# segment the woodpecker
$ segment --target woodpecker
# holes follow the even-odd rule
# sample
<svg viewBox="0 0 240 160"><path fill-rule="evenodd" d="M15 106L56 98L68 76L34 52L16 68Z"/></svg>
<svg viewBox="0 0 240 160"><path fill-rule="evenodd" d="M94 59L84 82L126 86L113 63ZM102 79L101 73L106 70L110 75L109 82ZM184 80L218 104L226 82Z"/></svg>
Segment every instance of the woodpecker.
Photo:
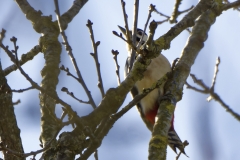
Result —
<svg viewBox="0 0 240 160"><path fill-rule="evenodd" d="M159 56L151 60L151 62L144 73L143 72L144 76L140 81L137 81L131 91L132 97L134 97L143 91L144 88L150 88L152 85L154 83L162 77L168 72L171 72L171 66L169 62L166 57L161 54L159 54ZM156 89L149 93L149 94L139 101L140 102L136 105L141 117L145 123L148 129L152 132L159 105L158 99L164 95L164 88L162 87ZM174 128L174 123L173 125L174 118L174 114L171 122L171 126L168 132L168 144L173 150L177 155L176 147L177 148L183 153L186 155L185 153L183 144L176 132ZM136 43L139 43L141 38L142 38L142 45L146 42L148 37L146 33L145 34L143 30L137 28L136 39ZM126 61L125 68L125 77L129 74L129 69L130 57L128 57ZM118 26L125 37L126 35L126 31L124 27ZM129 44L128 46L128 50L130 53L131 49L131 47ZM131 31L130 30L130 35L132 35ZM138 56L137 54L136 57Z"/></svg>

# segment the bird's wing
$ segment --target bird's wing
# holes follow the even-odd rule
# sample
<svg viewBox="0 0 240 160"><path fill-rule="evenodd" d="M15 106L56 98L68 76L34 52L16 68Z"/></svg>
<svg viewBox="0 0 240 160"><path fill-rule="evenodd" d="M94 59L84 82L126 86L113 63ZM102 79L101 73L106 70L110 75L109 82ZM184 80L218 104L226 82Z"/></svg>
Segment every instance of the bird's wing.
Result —
<svg viewBox="0 0 240 160"><path fill-rule="evenodd" d="M150 123L152 122L147 121L143 113L141 104L140 103L136 103L138 104L136 105L142 119L145 123L147 127L151 132L153 128L153 125ZM126 61L125 68L125 76L126 78L129 73L129 64L130 58L128 57ZM136 86L133 86L133 87L130 92L131 92L131 94L133 98L137 95L139 94L138 90Z"/></svg>

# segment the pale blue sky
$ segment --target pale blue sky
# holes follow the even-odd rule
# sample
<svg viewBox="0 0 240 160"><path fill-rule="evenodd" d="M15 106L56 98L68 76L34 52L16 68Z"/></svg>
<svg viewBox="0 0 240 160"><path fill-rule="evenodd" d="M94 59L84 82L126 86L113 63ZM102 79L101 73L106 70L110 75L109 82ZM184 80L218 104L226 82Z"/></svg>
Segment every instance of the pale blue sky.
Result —
<svg viewBox="0 0 240 160"><path fill-rule="evenodd" d="M188 140L190 145L185 149L190 158L181 155L180 160L240 160L239 146L240 138L240 124L217 103L213 101L209 103L205 101L208 96L184 88L184 92L182 101L178 103L175 113L175 128L182 140ZM127 54L125 43L120 39L112 34L113 30L119 31L117 25L125 26L124 25L120 0L90 0L69 25L66 32L81 71L84 78L97 104L101 101L100 93L97 87L97 79L94 62L92 58L89 54L92 50L88 29L86 25L88 18L92 21L96 41L102 41L98 50L105 90L111 87L117 87L117 79L115 75L115 66L111 52L112 49L119 51L118 61L120 66L121 79L123 79L123 70ZM231 108L240 113L239 101L240 75L239 77L240 64L239 66L240 50L239 40L240 34L239 29L240 25L239 16L239 12L231 10L223 13L216 21L209 33L205 46L199 54L194 65L191 70L191 73L204 80L207 85L211 85L217 55L221 57L221 62L215 90ZM137 110L133 108L117 122L103 141L102 145L99 149L99 160L146 160L148 155L148 143L151 135L140 118ZM6 37L3 43L12 46L8 39L13 36L18 37L19 54L28 52L33 46L38 44L39 34L33 31L31 23L25 17L14 1L0 0L0 27L7 30ZM20 129L25 152L28 152L39 149L40 117L38 91L29 91L22 94L14 94L13 100L21 99L21 104L15 106L15 111ZM65 73L61 73L59 77L59 84L57 89L59 96L72 105L74 110L78 111L79 115L85 115L92 111L91 107L83 104L79 104L67 95L60 91L62 87L66 87L81 99L86 100L87 98L80 85L70 77L65 76ZM139 15L138 28L143 28L148 15L148 7L150 3L156 5L157 9L166 15L171 15L174 1L162 0L140 1L140 10ZM183 31L179 36L172 41L171 48L163 53L171 62L180 55L189 35L188 31ZM30 62L24 65L23 68L29 75L34 80L40 84L41 80L40 72L44 63L42 52ZM36 9L42 11L44 15L53 15L53 19L56 20L53 7L53 1L45 0L38 1L34 0L29 0L29 3ZM16 71L7 76L8 82L13 89L21 89L31 86L20 73ZM64 47L60 61L74 73L74 71ZM133 0L128 0L126 6L130 26L132 26ZM157 28L156 36L160 36L167 32L172 25L165 23ZM0 50L0 57L4 69L12 63L6 55L3 50ZM72 1L68 1L60 0L61 14L65 11L72 5ZM183 10L191 6L193 2L195 6L197 1L186 0L182 2L180 9ZM176 155L171 149L168 149L167 160L173 160ZM153 13L155 21L164 19ZM61 115L61 106L57 106L57 114ZM130 94L126 99L125 104L131 100ZM69 126L65 130L72 130ZM193 83L190 78L188 82ZM91 156L90 160L95 159Z"/></svg>

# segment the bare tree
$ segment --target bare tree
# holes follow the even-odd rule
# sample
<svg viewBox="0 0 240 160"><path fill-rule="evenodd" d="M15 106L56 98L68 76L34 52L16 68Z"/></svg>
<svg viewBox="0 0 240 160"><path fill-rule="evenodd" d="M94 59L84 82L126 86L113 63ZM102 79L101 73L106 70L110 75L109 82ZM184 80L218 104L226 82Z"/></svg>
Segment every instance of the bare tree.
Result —
<svg viewBox="0 0 240 160"><path fill-rule="evenodd" d="M130 54L131 58L130 71L129 75L121 81L120 71L118 59L119 51L111 50L116 64L116 74L119 85L109 88L104 85L104 77L101 73L100 62L101 57L105 57L99 51L100 42L95 37L95 32L92 20L87 20L86 25L89 31L93 50L90 54L93 58L95 63L98 82L97 84L101 97L100 103L98 104L91 91L81 69L75 52L67 36L66 30L73 20L84 8L88 1L81 0L77 0L63 13L59 8L59 4L58 0L54 0L54 10L57 18L54 21L52 16L44 16L41 10L36 10L27 0L16 0L16 3L26 17L31 23L34 31L41 34L39 41L32 49L25 54L20 55L19 50L21 46L16 36L11 37L12 46L7 46L3 40L9 33L7 28L3 29L1 33L0 46L14 64L3 69L0 65L0 94L1 98L0 105L0 135L1 139L0 148L6 160L15 159L25 159L31 155L34 160L38 154L42 154L40 159L75 159L77 155L79 160L88 159L93 153L96 160L100 159L98 155L98 148L101 147L103 139L110 131L115 123L145 96L160 85L166 82L165 87L166 93L159 106L157 117L149 144L148 160L162 160L167 158L166 151L168 142L167 137L168 132L176 105L182 98L184 85L198 92L209 94L208 100L214 99L218 102L238 121L240 121L240 115L225 102L215 91L216 78L219 68L220 58L217 59L216 67L211 87L207 86L204 82L196 77L199 77L189 73L208 36L208 33L211 27L215 22L217 17L221 17L223 11L228 11L233 8L237 11L240 4L239 0L232 2L225 1L203 0L199 1L195 6L190 6L182 11L179 9L181 1L176 0L171 16L164 14L157 9L158 5L150 4L148 13L143 30L147 32L149 36L147 42L141 47L136 44L135 40L137 25L139 18L139 0L134 0L134 6L133 27L131 28L129 24L130 19L127 14L125 1L121 1L121 6L123 13L124 25L127 32L125 38L117 31L113 31L113 34L125 42L133 48ZM18 93L30 91L28 90L37 90L39 95L41 118L41 126L40 140L42 149L28 153L24 152L22 140L13 107L21 102L13 102L12 97L12 93L16 92ZM151 88L147 88L121 109L127 95L137 81L143 78L143 74L152 59L156 57L164 50L170 49L170 45L175 38L179 36L183 31L189 34L186 45L183 49L178 61L175 61L172 67L172 71L157 81ZM66 97L60 98L57 88L60 72L64 73L68 76L77 81L82 88L87 100L83 100L78 94L74 94L68 87L68 83L60 89L63 93L68 95L81 104L92 106L92 111L88 114L80 115L75 109L79 104L74 105ZM41 72L42 77L40 84L31 78L23 68L25 64L30 63L41 52L43 53L45 62ZM7 82L6 77L15 70L19 70L21 74L31 86L24 89L14 90ZM61 64L60 59L63 47L65 49L72 63L75 73L67 66ZM160 36L155 34L159 25L170 22L172 26L167 32ZM202 90L195 87L186 82L190 74L194 81L198 85L203 88ZM156 13L164 18L160 21L149 19ZM61 105L61 116L57 115L57 110L56 105ZM64 131L63 128L70 125L73 127L70 131ZM136 60L134 59L137 52L140 55ZM182 152L175 156L177 160ZM60 36L63 40L58 40ZM4 41L9 41L6 37ZM86 63L85 66L90 67Z"/></svg>

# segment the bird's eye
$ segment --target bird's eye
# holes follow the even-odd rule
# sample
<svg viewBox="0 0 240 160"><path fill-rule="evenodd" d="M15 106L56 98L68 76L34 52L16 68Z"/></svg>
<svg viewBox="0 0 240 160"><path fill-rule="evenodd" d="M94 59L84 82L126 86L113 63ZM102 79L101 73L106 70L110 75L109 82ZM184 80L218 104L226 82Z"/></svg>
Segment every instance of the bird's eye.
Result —
<svg viewBox="0 0 240 160"><path fill-rule="evenodd" d="M139 31L138 34L142 36L142 32Z"/></svg>

